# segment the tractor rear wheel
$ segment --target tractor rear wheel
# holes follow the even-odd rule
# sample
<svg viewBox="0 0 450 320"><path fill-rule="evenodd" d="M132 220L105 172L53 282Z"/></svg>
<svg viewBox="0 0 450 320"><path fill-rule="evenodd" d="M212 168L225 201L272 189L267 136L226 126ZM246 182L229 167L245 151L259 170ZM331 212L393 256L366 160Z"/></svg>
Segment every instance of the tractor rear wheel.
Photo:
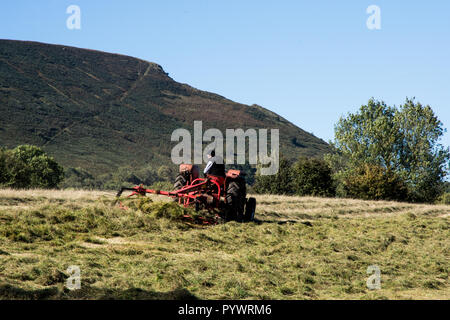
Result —
<svg viewBox="0 0 450 320"><path fill-rule="evenodd" d="M246 189L245 180L241 178L237 178L228 183L226 193L226 202L228 207L226 220L236 220L240 222L244 219L244 211L246 200Z"/></svg>

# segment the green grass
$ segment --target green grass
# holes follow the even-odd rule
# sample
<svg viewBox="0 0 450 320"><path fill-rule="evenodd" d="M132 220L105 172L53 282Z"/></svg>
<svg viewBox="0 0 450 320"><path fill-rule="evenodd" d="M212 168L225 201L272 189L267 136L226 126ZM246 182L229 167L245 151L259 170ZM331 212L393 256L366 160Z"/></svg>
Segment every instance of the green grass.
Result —
<svg viewBox="0 0 450 320"><path fill-rule="evenodd" d="M238 299L449 299L449 251L450 243L449 206L428 205L303 197L259 196L256 215L260 222L240 224L233 222L207 227L186 224L177 219L180 211L164 198L153 197L153 202L135 200L126 211L110 205L113 195L105 192L61 191L22 191L0 190L0 298L7 299ZM69 265L78 265L81 270L81 289L72 291L64 287L68 275L66 271ZM368 265L378 265L381 270L382 290L369 290L366 286Z"/></svg>

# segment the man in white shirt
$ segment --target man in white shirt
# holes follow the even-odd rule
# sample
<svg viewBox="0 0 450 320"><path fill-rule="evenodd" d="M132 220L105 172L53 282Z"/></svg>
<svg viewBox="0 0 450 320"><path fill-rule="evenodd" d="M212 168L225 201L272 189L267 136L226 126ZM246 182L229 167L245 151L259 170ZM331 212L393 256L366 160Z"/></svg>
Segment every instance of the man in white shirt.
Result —
<svg viewBox="0 0 450 320"><path fill-rule="evenodd" d="M204 174L205 176L209 175L225 177L225 167L223 163L223 159L219 156L215 156L215 150L212 150L208 156L209 161L208 162L204 170Z"/></svg>

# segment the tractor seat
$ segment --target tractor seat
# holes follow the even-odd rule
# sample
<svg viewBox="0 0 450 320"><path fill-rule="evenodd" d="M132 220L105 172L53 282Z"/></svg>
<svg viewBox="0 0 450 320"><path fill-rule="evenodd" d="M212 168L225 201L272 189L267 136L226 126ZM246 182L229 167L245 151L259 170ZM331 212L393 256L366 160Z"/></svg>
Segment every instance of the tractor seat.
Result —
<svg viewBox="0 0 450 320"><path fill-rule="evenodd" d="M215 180L218 184L222 186L223 185L225 181L225 177L221 176L211 175L212 174L207 174L207 178L209 178L211 180Z"/></svg>

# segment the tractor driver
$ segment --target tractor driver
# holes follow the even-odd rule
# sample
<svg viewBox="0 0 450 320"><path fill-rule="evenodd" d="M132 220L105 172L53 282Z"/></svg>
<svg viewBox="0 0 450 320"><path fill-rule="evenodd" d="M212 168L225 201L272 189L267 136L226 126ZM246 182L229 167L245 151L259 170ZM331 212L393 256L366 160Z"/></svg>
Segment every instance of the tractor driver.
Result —
<svg viewBox="0 0 450 320"><path fill-rule="evenodd" d="M205 176L210 175L222 177L225 177L225 167L223 163L223 159L219 156L215 156L215 150L212 150L208 155L209 160L204 170L204 174Z"/></svg>

